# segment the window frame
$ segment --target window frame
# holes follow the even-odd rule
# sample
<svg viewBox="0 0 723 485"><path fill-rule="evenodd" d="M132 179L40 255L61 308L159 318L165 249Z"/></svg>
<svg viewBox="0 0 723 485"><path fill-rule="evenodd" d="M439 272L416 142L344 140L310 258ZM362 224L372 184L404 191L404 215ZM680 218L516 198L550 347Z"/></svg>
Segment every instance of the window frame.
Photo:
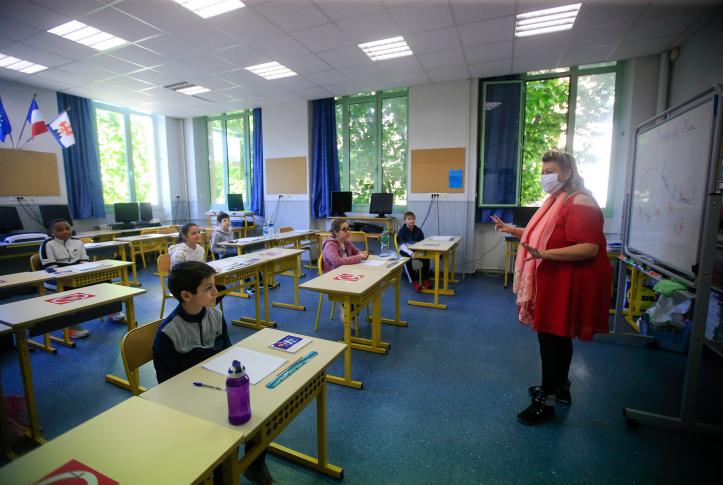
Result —
<svg viewBox="0 0 723 485"><path fill-rule="evenodd" d="M606 207L602 208L604 217L612 217L615 208L614 191L614 178L616 173L614 159L619 147L618 137L614 136L620 123L622 110L621 96L623 89L624 62L617 62L610 65L594 65L571 66L567 69L553 72L525 73L518 75L517 79L499 80L492 80L480 79L477 87L480 91L478 111L480 118L478 137L478 185L477 208L514 207L520 207L520 189L523 172L522 148L525 142L524 137L524 112L526 104L526 81L534 81L570 77L570 88L568 94L568 100L566 142L565 150L572 153L575 127L575 115L577 104L577 86L579 77L598 74L615 73L615 99L613 107L613 135L610 150L610 166L608 176L608 191ZM518 176L516 192L516 204L483 204L482 192L484 187L484 172L483 168L484 144L484 121L483 110L487 84L497 84L516 82L522 83L521 95L520 128L520 137L521 143L517 151Z"/></svg>
<svg viewBox="0 0 723 485"><path fill-rule="evenodd" d="M244 179L246 183L246 192L243 199L245 209L250 211L251 201L251 194L253 179L253 172L252 168L253 162L253 149L252 145L253 137L251 126L253 118L253 110L244 110L231 113L224 113L217 115L205 117L207 165L209 173L208 185L209 195L209 207L216 210L227 208L227 199L221 204L215 203L211 198L211 188L213 181L210 164L211 156L210 148L208 142L209 138L208 127L209 122L216 121L221 121L221 126L223 175L224 181L224 192L227 197L230 192L229 171L229 163L227 131L227 125L229 120L243 119L244 133L243 174Z"/></svg>
<svg viewBox="0 0 723 485"><path fill-rule="evenodd" d="M383 125L382 118L383 100L402 97L407 98L407 117L406 121L407 137L407 158L405 166L405 185L407 189L407 205L409 200L409 143L409 88L393 88L393 89L336 97L335 106L342 105L343 147L343 155L340 162L341 175L340 180L341 191L350 191L350 154L349 131L350 127L349 106L353 104L361 104L374 102L375 112L376 131L375 138L376 146L375 183L375 191L379 192L382 188L382 155L383 151L382 142ZM352 205L352 211L368 213L368 205L357 205ZM393 205L393 213L401 213L406 212L407 206Z"/></svg>
<svg viewBox="0 0 723 485"><path fill-rule="evenodd" d="M158 142L158 128L155 117L151 114L138 111L128 108L115 106L97 101L93 101L92 106L93 128L96 139L96 149L100 152L97 121L97 117L96 113L98 109L117 113L123 116L124 124L125 141L126 163L130 200L125 202L143 202L137 200L133 155L131 120L131 115L141 116L145 116L151 119L153 130L153 153L155 168L155 182L157 197L157 201L152 207L159 210L162 208L162 199ZM107 212L113 212L114 203L108 204L104 200L104 206Z"/></svg>

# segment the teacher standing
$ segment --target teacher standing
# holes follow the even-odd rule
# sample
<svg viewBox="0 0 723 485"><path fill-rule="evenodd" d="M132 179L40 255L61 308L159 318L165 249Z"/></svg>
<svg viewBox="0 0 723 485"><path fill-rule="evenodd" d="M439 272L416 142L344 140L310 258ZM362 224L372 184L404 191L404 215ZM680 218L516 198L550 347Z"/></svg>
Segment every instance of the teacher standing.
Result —
<svg viewBox="0 0 723 485"><path fill-rule="evenodd" d="M521 240L515 264L513 291L516 295L520 322L532 327L538 334L542 371L542 384L528 388L532 403L518 415L518 420L525 424L537 424L555 418L555 403L571 405L569 371L573 350L572 339L591 340L594 333L607 333L612 269L607 257L602 213L589 191L585 188L572 155L563 151L549 150L542 155L541 186L549 195L524 229L506 224L496 217L492 217L498 230L517 236Z"/></svg>

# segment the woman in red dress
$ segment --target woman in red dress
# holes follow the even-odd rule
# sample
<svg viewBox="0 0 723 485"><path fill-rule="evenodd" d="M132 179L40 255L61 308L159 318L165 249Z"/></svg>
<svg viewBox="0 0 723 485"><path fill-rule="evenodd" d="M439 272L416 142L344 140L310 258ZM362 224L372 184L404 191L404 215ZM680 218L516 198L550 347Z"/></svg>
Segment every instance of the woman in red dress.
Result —
<svg viewBox="0 0 723 485"><path fill-rule="evenodd" d="M517 236L521 240L515 265L514 289L521 323L529 325L538 333L542 366L542 384L529 389L532 403L518 415L518 420L525 424L536 424L555 418L554 403L571 405L570 384L568 375L573 349L572 339L590 340L594 333L608 333L608 312L612 273L612 269L607 257L602 213L589 191L585 189L574 159L570 154L554 149L543 154L541 184L549 196L524 229L511 226L492 216L498 230Z"/></svg>

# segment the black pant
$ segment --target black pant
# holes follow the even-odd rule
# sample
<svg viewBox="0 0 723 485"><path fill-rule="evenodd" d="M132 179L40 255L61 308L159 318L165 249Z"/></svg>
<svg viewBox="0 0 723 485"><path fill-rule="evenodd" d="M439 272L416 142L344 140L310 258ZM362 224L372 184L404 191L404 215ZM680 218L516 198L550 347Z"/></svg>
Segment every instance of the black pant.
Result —
<svg viewBox="0 0 723 485"><path fill-rule="evenodd" d="M567 380L573 351L572 338L559 336L547 333L538 333L542 366L542 389L545 395L552 395L557 393L559 386Z"/></svg>
<svg viewBox="0 0 723 485"><path fill-rule="evenodd" d="M417 281L416 277L416 273L413 267L413 259L411 259L412 255L404 250L399 251L402 256L410 258L405 264L406 271L413 282ZM423 280L429 278L430 264L430 260L421 258L417 260L422 262L421 276Z"/></svg>

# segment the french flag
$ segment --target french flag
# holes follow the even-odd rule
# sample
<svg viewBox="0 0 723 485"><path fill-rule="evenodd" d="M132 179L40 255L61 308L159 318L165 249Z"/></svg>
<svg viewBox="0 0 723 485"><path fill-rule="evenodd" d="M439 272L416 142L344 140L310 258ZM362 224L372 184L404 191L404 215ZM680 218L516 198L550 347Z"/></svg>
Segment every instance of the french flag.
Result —
<svg viewBox="0 0 723 485"><path fill-rule="evenodd" d="M35 98L33 98L26 118L27 122L31 124L31 137L34 137L40 134L47 132L48 130L44 121L41 113L36 102Z"/></svg>

